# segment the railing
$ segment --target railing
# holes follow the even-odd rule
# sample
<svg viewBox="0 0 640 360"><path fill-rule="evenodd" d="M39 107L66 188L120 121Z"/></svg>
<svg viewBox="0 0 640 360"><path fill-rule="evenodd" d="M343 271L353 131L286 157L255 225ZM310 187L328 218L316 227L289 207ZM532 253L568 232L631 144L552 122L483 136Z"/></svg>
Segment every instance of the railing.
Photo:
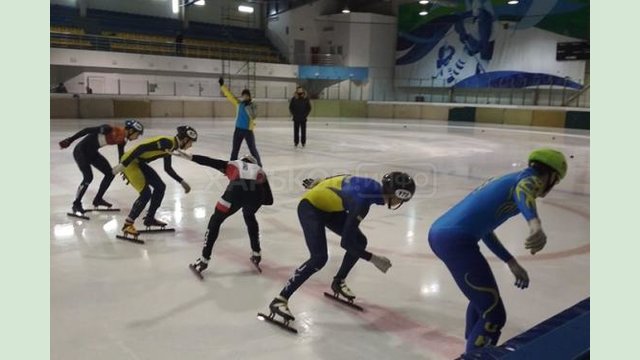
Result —
<svg viewBox="0 0 640 360"><path fill-rule="evenodd" d="M375 78L370 80L370 100L381 101L404 101L450 103L483 104L518 105L531 106L556 106L589 107L590 103L589 84L580 89L572 88L568 81L558 85L551 84L543 86L539 83L508 83L498 84L494 87L468 88L449 86L441 80L411 78L407 79L397 78L393 79Z"/></svg>
<svg viewBox="0 0 640 360"><path fill-rule="evenodd" d="M278 53L272 50L249 45L245 48L241 48L236 44L225 46L192 45L183 43L128 39L112 36L107 36L50 32L50 47L58 47L110 51L138 53L160 55L223 59L230 60L265 62L279 63L282 59Z"/></svg>

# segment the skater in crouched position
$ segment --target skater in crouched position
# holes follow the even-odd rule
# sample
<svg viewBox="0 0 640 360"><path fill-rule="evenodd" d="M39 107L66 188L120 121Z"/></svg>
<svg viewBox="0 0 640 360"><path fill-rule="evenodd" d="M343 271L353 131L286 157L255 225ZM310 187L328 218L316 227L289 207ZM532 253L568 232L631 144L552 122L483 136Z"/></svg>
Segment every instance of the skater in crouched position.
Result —
<svg viewBox="0 0 640 360"><path fill-rule="evenodd" d="M298 206L298 215L311 257L297 269L279 294L269 305L271 313L281 316L286 323L294 318L288 307L288 299L305 281L324 266L328 260L326 228L341 236L341 245L346 251L341 265L331 284L331 289L336 294L351 301L356 297L345 283L346 277L359 259L367 260L385 274L391 266L390 259L366 251L367 239L359 228L360 222L366 217L371 205L388 205L389 209L397 209L405 202L411 199L415 191L415 182L408 174L401 172L390 172L383 176L381 183L373 179L346 175L340 175L320 180L307 179L302 183L308 190L304 195Z"/></svg>
<svg viewBox="0 0 640 360"><path fill-rule="evenodd" d="M150 138L124 154L121 158L121 162L113 168L113 174L123 173L126 179L140 195L134 203L122 229L124 235L138 236L138 232L134 226L134 222L150 201L148 212L144 219L144 225L148 227L155 226L164 227L168 224L155 219L156 210L160 207L165 191L166 186L157 173L148 163L163 157L165 172L176 181L180 183L186 193L190 192L190 186L172 169L171 152L177 149L185 150L191 147L193 143L197 141L197 132L189 126L179 126L175 137L161 136Z"/></svg>
<svg viewBox="0 0 640 360"><path fill-rule="evenodd" d="M521 213L528 223L531 232L525 242L525 247L532 255L542 250L546 243L546 235L542 229L535 202L536 198L546 196L553 187L566 175L567 165L564 155L560 152L550 149L539 149L532 152L528 159L528 167L524 170L492 179L479 187L435 221L429 230L428 239L431 249L446 265L458 286L469 301L466 313L466 352L489 345L496 345L506 321L506 312L493 274L487 261L480 252L478 241L482 240L492 252L508 265L515 278L515 286L522 289L528 288L529 282L528 274L501 243L494 232L496 228L510 218Z"/></svg>
<svg viewBox="0 0 640 360"><path fill-rule="evenodd" d="M251 155L244 156L241 160L226 161L199 155L191 155L178 150L173 154L201 165L211 167L225 174L230 181L224 193L216 205L215 210L210 218L201 255L195 262L188 266L202 278L201 274L209 265L213 247L218 236L221 225L229 217L241 209L247 226L252 252L250 259L257 269L261 271L259 265L261 258L261 250L259 236L259 226L255 215L261 205L273 205L273 197L266 174L261 167L257 164L257 160Z"/></svg>
<svg viewBox="0 0 640 360"><path fill-rule="evenodd" d="M111 126L106 124L95 127L89 127L82 130L70 137L59 142L59 146L63 149L68 147L77 139L84 137L75 147L73 153L74 158L83 176L82 181L78 187L72 207L72 213L85 213L82 203L82 199L89 186L93 179L93 174L91 168L93 166L105 175L92 202L94 207L103 206L109 207L113 206L102 198L104 195L111 183L114 177L111 171L111 166L104 156L99 153L98 149L107 145L117 145L119 158L123 154L126 141L136 139L143 134L143 125L139 122L135 120L126 120L124 127Z"/></svg>

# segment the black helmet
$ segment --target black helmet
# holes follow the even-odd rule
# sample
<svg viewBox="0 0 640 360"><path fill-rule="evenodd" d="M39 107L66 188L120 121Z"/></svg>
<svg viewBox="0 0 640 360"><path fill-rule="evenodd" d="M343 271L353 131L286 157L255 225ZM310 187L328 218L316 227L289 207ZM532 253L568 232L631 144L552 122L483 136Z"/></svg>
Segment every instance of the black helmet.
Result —
<svg viewBox="0 0 640 360"><path fill-rule="evenodd" d="M244 155L240 160L244 162L245 162L253 164L258 164L258 163L255 157L251 155Z"/></svg>
<svg viewBox="0 0 640 360"><path fill-rule="evenodd" d="M127 130L132 129L139 133L141 135L142 135L144 130L144 126L138 121L134 119L129 119L125 121L125 129Z"/></svg>
<svg viewBox="0 0 640 360"><path fill-rule="evenodd" d="M383 176L382 181L383 193L387 195L393 195L402 201L395 209L399 208L403 203L411 199L415 192L416 186L413 178L406 173L394 171L388 173ZM392 208L390 202L388 204L388 208Z"/></svg>
<svg viewBox="0 0 640 360"><path fill-rule="evenodd" d="M177 129L177 136L180 140L181 139L187 138L194 142L196 142L198 137L196 130L189 126L183 125L184 126L179 126Z"/></svg>

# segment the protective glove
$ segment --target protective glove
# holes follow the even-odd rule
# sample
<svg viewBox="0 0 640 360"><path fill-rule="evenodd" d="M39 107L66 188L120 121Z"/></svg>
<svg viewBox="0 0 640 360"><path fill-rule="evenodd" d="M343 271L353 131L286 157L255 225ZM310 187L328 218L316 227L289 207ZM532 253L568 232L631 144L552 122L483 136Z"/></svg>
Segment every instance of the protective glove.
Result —
<svg viewBox="0 0 640 360"><path fill-rule="evenodd" d="M219 85L222 86L224 85L224 81L223 77L220 77L218 80Z"/></svg>
<svg viewBox="0 0 640 360"><path fill-rule="evenodd" d="M171 151L171 155L188 160L192 161L192 155L179 149L177 149L172 152Z"/></svg>
<svg viewBox="0 0 640 360"><path fill-rule="evenodd" d="M60 149L64 149L70 146L71 142L69 139L65 139L59 142Z"/></svg>
<svg viewBox="0 0 640 360"><path fill-rule="evenodd" d="M392 266L391 261L387 258L383 256L380 256L373 254L372 255L370 262L383 273L386 273L391 266Z"/></svg>
<svg viewBox="0 0 640 360"><path fill-rule="evenodd" d="M536 218L529 221L530 233L525 242L525 248L531 251L532 256L533 255L543 249L546 244L547 237L542 229L540 220Z"/></svg>
<svg viewBox="0 0 640 360"><path fill-rule="evenodd" d="M320 181L312 178L307 178L302 181L303 188L310 189L312 188Z"/></svg>
<svg viewBox="0 0 640 360"><path fill-rule="evenodd" d="M529 283L529 278L527 273L525 269L521 267L519 263L515 259L511 259L508 263L509 268L515 277L515 281L514 285L520 289L524 289L528 287Z"/></svg>
<svg viewBox="0 0 640 360"><path fill-rule="evenodd" d="M183 188L185 192L185 193L189 193L191 189L191 188L187 182L183 180L183 181L180 182L180 184Z"/></svg>
<svg viewBox="0 0 640 360"><path fill-rule="evenodd" d="M120 163L112 168L112 171L113 175L116 175L123 171L125 168L125 166L124 165Z"/></svg>

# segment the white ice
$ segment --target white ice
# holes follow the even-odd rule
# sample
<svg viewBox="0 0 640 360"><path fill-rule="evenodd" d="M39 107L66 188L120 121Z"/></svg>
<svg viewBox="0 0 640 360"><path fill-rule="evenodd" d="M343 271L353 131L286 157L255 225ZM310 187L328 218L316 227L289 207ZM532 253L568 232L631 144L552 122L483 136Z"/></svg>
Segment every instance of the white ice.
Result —
<svg viewBox="0 0 640 360"><path fill-rule="evenodd" d="M584 131L451 125L443 122L414 122L406 121L310 119L306 149L293 149L291 121L261 120L256 129L257 144L274 191L275 204L259 211L263 252L263 274L256 274L249 262L249 240L240 212L224 223L204 281L198 281L186 266L199 256L208 219L227 182L221 173L174 157L174 167L194 189L188 194L163 172L161 159L153 164L168 185L158 216L177 229L176 233L147 235L145 246L114 239L137 194L118 177L104 197L122 209L121 213L89 214L91 221L74 220L66 215L82 176L73 161L72 148L59 150L57 142L84 127L120 120L51 120L51 355L53 359L365 359L448 359L463 352L466 301L443 264L430 251L425 237L432 221L487 178L524 168L528 152L538 146L552 146L570 155L568 177L537 204L549 241L543 252L531 257L522 246L529 229L520 216L508 221L496 233L531 275L530 289L518 290L507 267L483 248L494 271L508 314L502 340L508 339L589 296L589 133ZM386 275L362 260L346 280L367 312L359 313L335 304L323 296L344 255L337 236L328 233L330 261L291 298L290 306L297 318L294 324L300 332L297 337L256 319L256 312L264 311L296 267L307 259L308 253L295 211L303 190L300 183L303 178L348 173L378 177L390 170L403 170L413 175L419 183L415 198L395 212L381 206L373 207L361 227L368 238L370 251L389 257L394 265ZM185 123L197 128L200 137L191 152L224 159L229 156L233 123L227 120L179 119L142 119L146 127L145 136L173 135L177 125ZM94 180L83 201L88 208L103 175L94 169ZM106 147L100 151L115 165L116 147Z"/></svg>

